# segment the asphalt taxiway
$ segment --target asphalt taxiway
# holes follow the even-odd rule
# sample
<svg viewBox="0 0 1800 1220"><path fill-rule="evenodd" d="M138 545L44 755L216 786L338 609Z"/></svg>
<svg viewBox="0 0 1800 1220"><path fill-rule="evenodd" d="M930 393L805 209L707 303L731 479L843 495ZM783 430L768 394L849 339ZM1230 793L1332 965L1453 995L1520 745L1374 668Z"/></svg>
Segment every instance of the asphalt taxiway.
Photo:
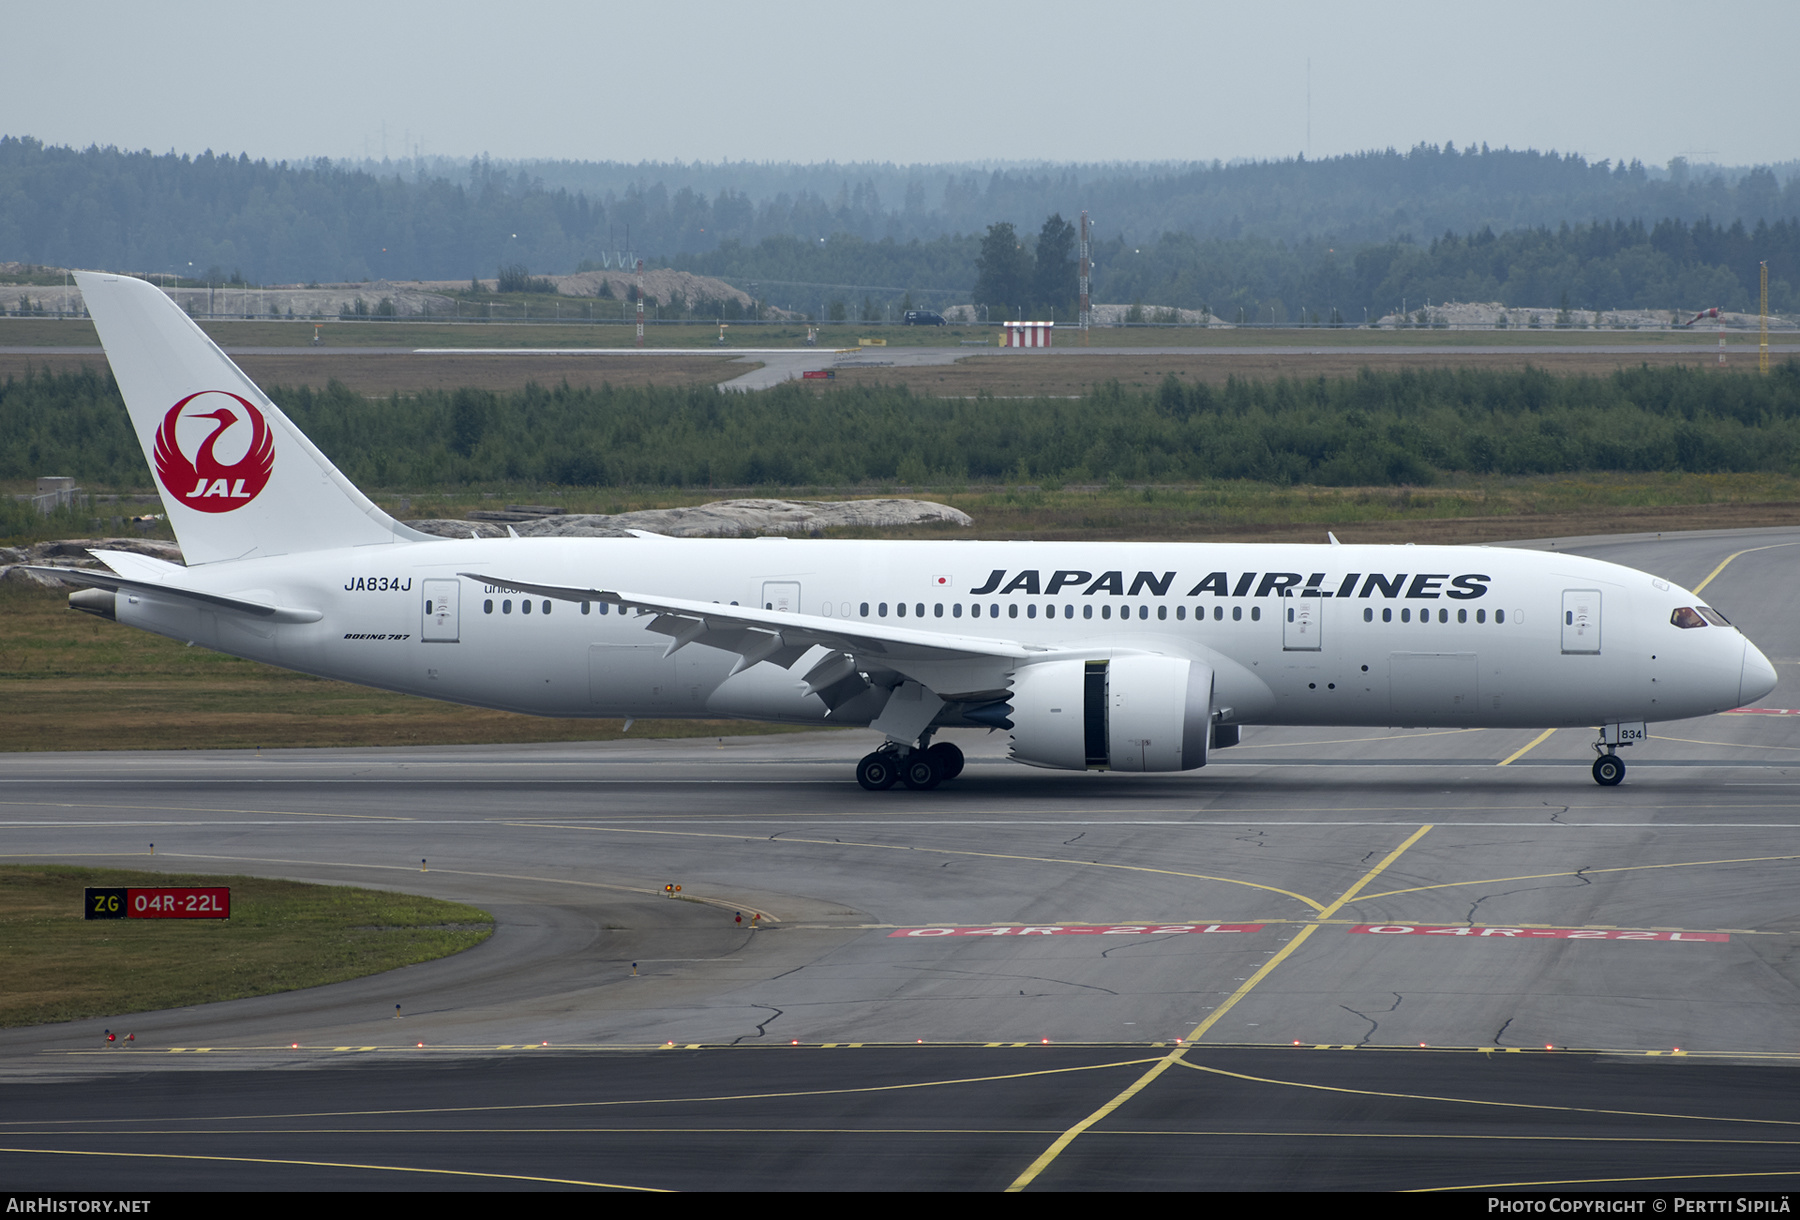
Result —
<svg viewBox="0 0 1800 1220"><path fill-rule="evenodd" d="M0 756L2 858L257 874L381 886L472 902L497 916L495 937L457 957L312 991L117 1019L0 1032L0 1159L7 1183L31 1189L328 1188L1325 1188L1790 1189L1800 1183L1800 718L1800 528L1535 542L1614 560L1704 591L1776 663L1781 685L1752 711L1653 727L1618 789L1593 784L1588 731L1253 730L1201 772L1179 776L1046 774L1004 762L1000 736L961 735L969 768L936 792L863 793L850 778L863 733L491 748ZM126 1025L132 1048L107 1047L101 1029Z"/></svg>

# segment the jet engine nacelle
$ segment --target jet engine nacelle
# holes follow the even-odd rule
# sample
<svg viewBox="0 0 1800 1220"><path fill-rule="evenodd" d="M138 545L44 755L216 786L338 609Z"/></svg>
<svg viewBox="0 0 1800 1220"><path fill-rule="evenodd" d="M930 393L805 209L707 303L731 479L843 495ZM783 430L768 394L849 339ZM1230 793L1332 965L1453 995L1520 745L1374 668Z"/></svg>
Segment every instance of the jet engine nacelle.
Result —
<svg viewBox="0 0 1800 1220"><path fill-rule="evenodd" d="M1024 666L1015 671L1011 698L1011 758L1028 764L1060 769L1109 769L1125 771L1182 771L1205 766L1210 727L1214 678L1210 666L1177 657L1125 654L1108 659L1052 661Z"/></svg>

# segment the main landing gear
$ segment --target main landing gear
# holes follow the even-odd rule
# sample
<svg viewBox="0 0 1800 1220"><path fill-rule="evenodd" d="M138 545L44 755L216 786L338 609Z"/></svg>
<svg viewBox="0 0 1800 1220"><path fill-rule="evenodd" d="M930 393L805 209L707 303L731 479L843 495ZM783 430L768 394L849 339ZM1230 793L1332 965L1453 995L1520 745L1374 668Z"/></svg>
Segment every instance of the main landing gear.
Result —
<svg viewBox="0 0 1800 1220"><path fill-rule="evenodd" d="M878 791L890 788L897 782L914 791L927 791L960 774L964 765L963 753L955 745L945 742L922 748L904 748L890 742L860 760L856 769L857 780L865 790Z"/></svg>

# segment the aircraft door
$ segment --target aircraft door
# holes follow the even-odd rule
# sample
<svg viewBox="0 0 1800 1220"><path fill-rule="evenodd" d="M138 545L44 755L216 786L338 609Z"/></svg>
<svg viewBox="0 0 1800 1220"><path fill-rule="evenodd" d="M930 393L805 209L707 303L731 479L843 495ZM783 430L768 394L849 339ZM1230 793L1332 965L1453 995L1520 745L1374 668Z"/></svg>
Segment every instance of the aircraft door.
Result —
<svg viewBox="0 0 1800 1220"><path fill-rule="evenodd" d="M423 642L459 642L459 625L458 621L460 581L453 579L427 579L422 581L423 595L423 628L421 638Z"/></svg>
<svg viewBox="0 0 1800 1220"><path fill-rule="evenodd" d="M1601 591L1588 589L1574 589L1563 592L1563 615L1561 631L1561 650L1563 654L1598 655L1601 651Z"/></svg>
<svg viewBox="0 0 1800 1220"><path fill-rule="evenodd" d="M762 604L764 609L793 613L801 613L800 595L801 589L799 582L771 581L763 581Z"/></svg>
<svg viewBox="0 0 1800 1220"><path fill-rule="evenodd" d="M1323 602L1320 598L1294 597L1283 598L1281 604L1284 651L1320 651L1322 647L1321 631Z"/></svg>

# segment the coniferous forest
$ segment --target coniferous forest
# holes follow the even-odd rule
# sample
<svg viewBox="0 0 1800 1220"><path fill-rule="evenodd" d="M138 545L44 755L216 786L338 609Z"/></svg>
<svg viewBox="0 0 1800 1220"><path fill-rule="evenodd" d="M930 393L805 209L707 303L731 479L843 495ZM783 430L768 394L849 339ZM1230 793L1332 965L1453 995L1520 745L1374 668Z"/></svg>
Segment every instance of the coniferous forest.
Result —
<svg viewBox="0 0 1800 1220"><path fill-rule="evenodd" d="M1676 367L1628 369L1603 377L1445 369L1309 379L1233 380L1219 387L1170 377L1148 392L1101 384L1081 398L926 398L892 386L843 386L823 395L796 384L747 395L723 395L712 388L528 388L515 395L460 389L374 402L341 386L272 390L274 399L354 482L372 489L589 486L721 487L1059 481L1252 479L1282 484L1425 485L1453 472L1506 475L1594 472L1790 472L1800 464L1800 362L1789 360L1764 376ZM19 479L51 468L93 485L150 488L151 478L109 374L39 374L0 385L0 478Z"/></svg>
<svg viewBox="0 0 1800 1220"><path fill-rule="evenodd" d="M359 164L50 147L28 137L0 137L0 260L278 283L467 278L511 266L544 275L615 263L622 253L729 280L773 304L812 312L824 296L937 306L971 300L1007 308L1066 307L1074 236L1059 230L1050 245L1057 262L1037 265L1050 220L1072 227L1084 207L1095 218L1094 299L1211 311L1226 322L1330 318L1356 323L1420 301L1469 300L1588 309L1753 309L1760 262L1769 262L1772 308L1800 310L1800 178L1793 165L1729 171L1674 162L1659 168L1536 151L1428 145L1313 161L1053 167L665 165L420 160Z"/></svg>

